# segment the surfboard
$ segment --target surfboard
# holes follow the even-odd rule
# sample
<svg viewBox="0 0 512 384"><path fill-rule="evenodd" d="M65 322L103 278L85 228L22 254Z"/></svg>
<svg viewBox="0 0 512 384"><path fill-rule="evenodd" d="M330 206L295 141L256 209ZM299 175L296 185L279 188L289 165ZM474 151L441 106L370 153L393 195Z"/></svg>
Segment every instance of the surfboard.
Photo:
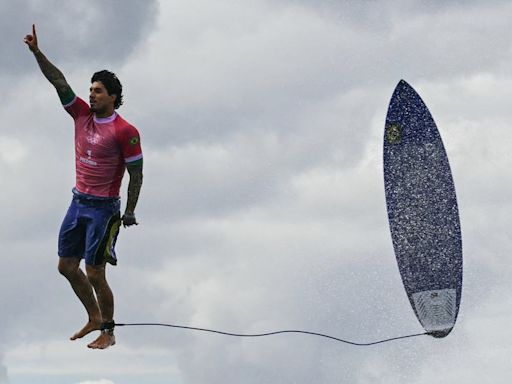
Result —
<svg viewBox="0 0 512 384"><path fill-rule="evenodd" d="M416 91L402 79L396 87L390 101L385 126L383 151L385 192L390 230L395 254L405 290L414 312L427 333L435 337L446 337L455 325L460 305L462 289L462 242L458 208L452 175L445 149L436 125L428 109Z"/></svg>

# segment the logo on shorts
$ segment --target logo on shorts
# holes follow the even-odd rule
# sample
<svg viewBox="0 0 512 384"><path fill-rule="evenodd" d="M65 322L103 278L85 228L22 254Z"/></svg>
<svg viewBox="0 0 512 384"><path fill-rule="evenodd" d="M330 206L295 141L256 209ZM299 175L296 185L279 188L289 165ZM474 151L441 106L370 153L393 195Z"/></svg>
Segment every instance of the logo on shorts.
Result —
<svg viewBox="0 0 512 384"><path fill-rule="evenodd" d="M139 138L138 137L134 137L130 139L130 143L131 145L135 145L139 142Z"/></svg>

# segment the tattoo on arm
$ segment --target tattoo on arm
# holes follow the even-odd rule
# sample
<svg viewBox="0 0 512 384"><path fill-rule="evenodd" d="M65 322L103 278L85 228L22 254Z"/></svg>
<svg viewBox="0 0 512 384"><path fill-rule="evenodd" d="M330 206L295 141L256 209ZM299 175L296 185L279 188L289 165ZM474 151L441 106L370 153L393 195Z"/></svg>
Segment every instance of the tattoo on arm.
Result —
<svg viewBox="0 0 512 384"><path fill-rule="evenodd" d="M61 99L64 97L69 96L72 91L63 74L56 66L52 64L40 50L37 50L34 54L40 68L43 74L48 80L56 89L58 94Z"/></svg>
<svg viewBox="0 0 512 384"><path fill-rule="evenodd" d="M140 165L128 165L127 167L130 177L128 188L127 204L125 212L133 214L138 201L139 196L143 181L142 164Z"/></svg>

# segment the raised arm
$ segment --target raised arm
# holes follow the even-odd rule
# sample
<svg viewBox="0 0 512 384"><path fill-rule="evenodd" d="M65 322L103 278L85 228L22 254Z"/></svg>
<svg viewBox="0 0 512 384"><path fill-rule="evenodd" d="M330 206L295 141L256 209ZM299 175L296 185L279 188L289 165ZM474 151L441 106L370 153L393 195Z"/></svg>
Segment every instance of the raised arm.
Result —
<svg viewBox="0 0 512 384"><path fill-rule="evenodd" d="M74 94L71 88L67 82L62 72L50 62L38 47L38 43L35 25L32 25L32 34L27 34L23 41L28 45L29 49L34 55L43 74L55 88L63 104L66 104L73 100Z"/></svg>

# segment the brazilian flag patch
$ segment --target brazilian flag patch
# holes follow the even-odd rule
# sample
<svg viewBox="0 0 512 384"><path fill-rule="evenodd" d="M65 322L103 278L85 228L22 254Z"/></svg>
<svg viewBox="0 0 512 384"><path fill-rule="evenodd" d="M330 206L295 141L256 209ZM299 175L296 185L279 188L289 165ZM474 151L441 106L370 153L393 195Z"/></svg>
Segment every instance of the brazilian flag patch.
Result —
<svg viewBox="0 0 512 384"><path fill-rule="evenodd" d="M130 144L133 145L137 145L135 144L139 143L139 139L138 137L134 137L130 139Z"/></svg>

